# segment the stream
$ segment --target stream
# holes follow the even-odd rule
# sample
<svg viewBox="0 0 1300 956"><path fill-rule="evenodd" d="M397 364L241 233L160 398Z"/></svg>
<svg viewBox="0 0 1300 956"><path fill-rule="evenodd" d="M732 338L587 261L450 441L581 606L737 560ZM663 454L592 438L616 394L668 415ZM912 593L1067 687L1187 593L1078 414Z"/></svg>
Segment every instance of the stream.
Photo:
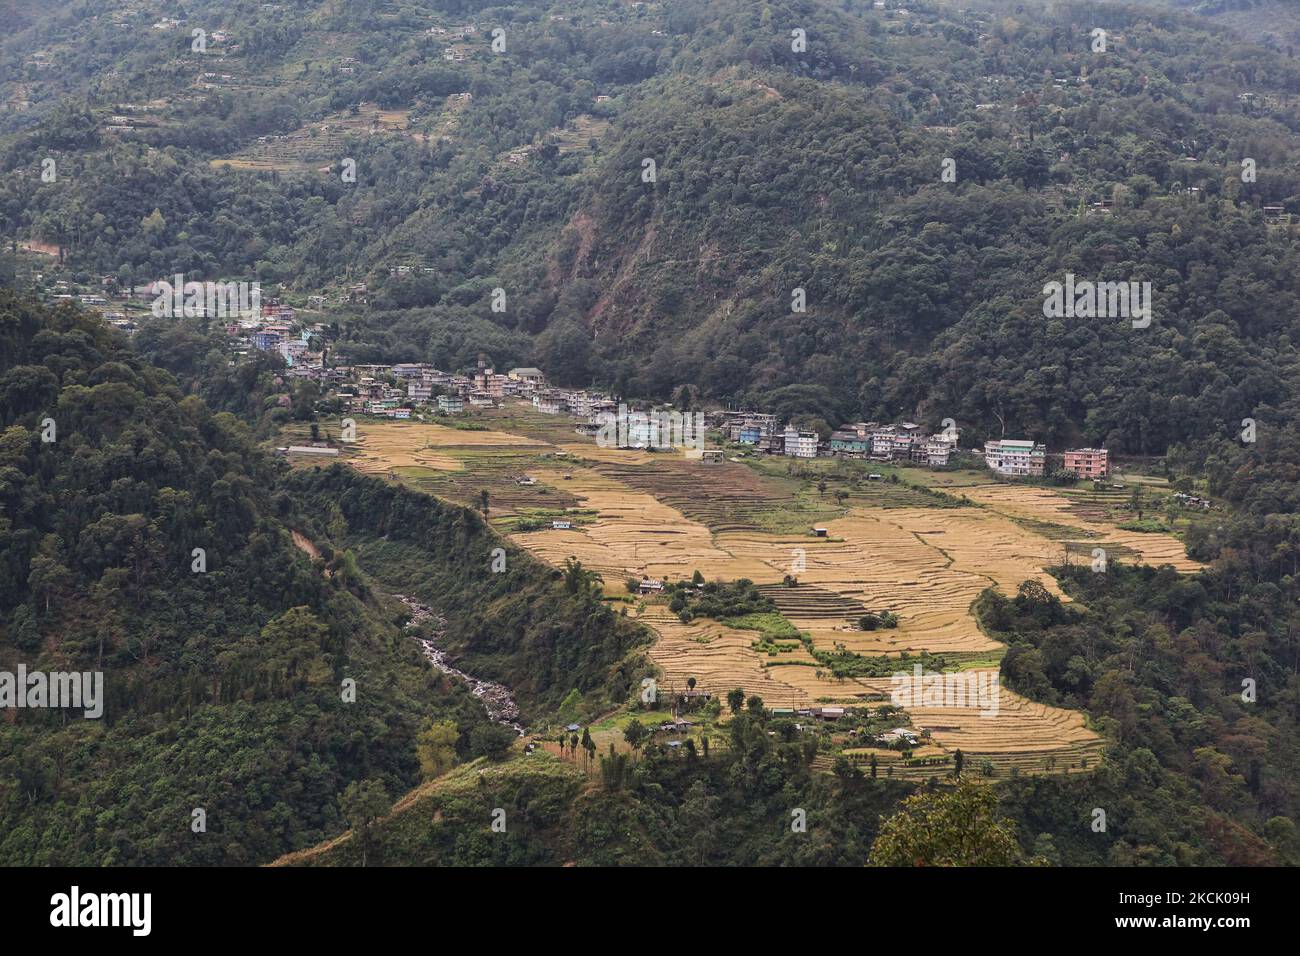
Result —
<svg viewBox="0 0 1300 956"><path fill-rule="evenodd" d="M466 682L474 695L482 701L489 718L493 721L512 728L521 736L525 736L525 728L518 722L519 711L510 690L501 684L467 674L449 663L447 653L436 646L435 640L445 634L446 620L429 607L407 596L394 594L411 612L411 619L406 625L406 630L411 630L423 624L430 623L434 631L434 639L416 638L428 660L439 670Z"/></svg>

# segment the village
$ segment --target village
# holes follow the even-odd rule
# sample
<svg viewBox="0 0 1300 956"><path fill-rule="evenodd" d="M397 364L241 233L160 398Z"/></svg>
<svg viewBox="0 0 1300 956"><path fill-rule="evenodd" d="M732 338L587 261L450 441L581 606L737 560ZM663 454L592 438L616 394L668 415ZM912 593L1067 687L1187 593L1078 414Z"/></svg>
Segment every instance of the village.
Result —
<svg viewBox="0 0 1300 956"><path fill-rule="evenodd" d="M662 448L655 414L672 406L635 408L602 391L554 387L537 367L517 367L500 373L482 356L474 370L455 374L424 363L334 365L330 360L330 331L324 323L307 321L294 307L269 297L254 314L207 317L221 321L236 361L258 351L277 354L285 361L287 378L316 381L327 401L334 400L344 412L398 420L426 420L428 416L458 416L473 408L495 408L510 400L529 402L538 413L573 418L575 433L594 438L615 415L629 416L620 431L618 447L639 450ZM792 459L843 458L937 469L981 464L996 475L1011 479L1039 479L1055 476L1102 483L1112 475L1112 464L1106 448L1080 447L1054 452L1033 439L1003 438L986 441L982 447L960 448L958 428L948 419L942 431L931 433L918 423L862 421L842 424L826 436L762 411L718 409L703 412L704 426L720 440L745 451ZM129 333L137 328L131 310L156 300L163 281L118 290L113 276L101 279L102 293L72 288L66 280L55 280L50 289L52 302L68 301L99 310L109 324ZM325 442L288 447L289 454L332 456L338 451ZM706 464L724 461L727 449L714 447L687 450ZM339 302L364 300L368 288L361 283L339 296ZM1178 496L1183 507L1208 508L1210 502L1190 496ZM318 309L326 304L324 296L310 296L309 305Z"/></svg>
<svg viewBox="0 0 1300 956"><path fill-rule="evenodd" d="M493 408L511 400L528 402L541 414L571 417L576 434L594 438L617 415L626 419L617 446L638 451L664 448L657 424L663 407L632 408L606 392L560 388L548 383L541 369L517 366L502 374L480 357L477 370L456 374L421 363L324 367L318 354L306 351L310 333L286 338L279 306L264 306L265 314L282 322L261 325L250 337L254 348L280 351L294 374L316 379L342 401L347 411L400 420L462 415L468 408ZM769 413L720 409L702 412L705 427L725 443L765 455L795 459L848 458L942 469L956 465L960 457L982 461L993 473L1010 478L1042 478L1053 473L1065 473L1079 479L1101 481L1110 475L1109 453L1103 448L1075 448L1050 457L1045 445L1031 440L1001 439L986 442L982 448L961 449L955 427L932 433L914 422L884 423L869 421L844 424L825 437ZM705 463L721 463L728 452L723 447L685 450Z"/></svg>

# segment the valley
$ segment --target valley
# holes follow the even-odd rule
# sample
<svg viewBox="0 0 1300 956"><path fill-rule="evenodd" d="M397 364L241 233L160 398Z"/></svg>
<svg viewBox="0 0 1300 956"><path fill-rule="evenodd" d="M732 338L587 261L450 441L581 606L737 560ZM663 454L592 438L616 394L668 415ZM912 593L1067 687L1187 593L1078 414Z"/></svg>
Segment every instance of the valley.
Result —
<svg viewBox="0 0 1300 956"><path fill-rule="evenodd" d="M673 692L695 677L700 689L720 696L740 686L772 707L799 709L819 705L867 706L889 698L891 678L838 676L812 656L809 649L896 660L899 672L932 654L973 675L997 670L1004 647L981 631L971 607L985 587L1013 595L1023 581L1034 581L1068 602L1047 568L1082 559L1096 547L1109 549L1118 561L1173 565L1183 574L1201 569L1171 534L1124 532L1102 507L1084 507L1092 493L994 482L979 472L942 473L942 498L935 507L918 506L919 491L904 484L842 481L852 492L836 505L836 480L820 495L811 481L781 473L782 459L734 460L708 465L673 452L602 448L523 402L479 411L462 427L361 420L347 460L352 466L476 508L487 495L489 520L512 541L556 569L572 558L601 575L607 597L657 635L650 651L661 685ZM1076 712L1036 704L1003 687L1001 708L995 717L971 709L917 708L909 712L913 727L929 731L935 757L962 753L1018 773L1071 773L1097 767L1104 741ZM697 570L711 581L751 580L772 597L784 618L805 635L808 644L774 652L756 648L756 632L705 618L683 623L662 598L628 590L635 582L690 579ZM868 608L896 613L897 628L862 631L855 621ZM825 538L810 534L814 524L826 528Z"/></svg>

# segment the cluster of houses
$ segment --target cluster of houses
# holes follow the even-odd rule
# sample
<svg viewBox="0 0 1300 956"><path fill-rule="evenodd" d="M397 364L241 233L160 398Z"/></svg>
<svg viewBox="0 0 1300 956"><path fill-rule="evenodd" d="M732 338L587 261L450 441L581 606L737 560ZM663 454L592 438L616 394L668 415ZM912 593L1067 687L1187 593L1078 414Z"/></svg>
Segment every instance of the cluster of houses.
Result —
<svg viewBox="0 0 1300 956"><path fill-rule="evenodd" d="M336 369L342 380L336 391L349 403L350 410L397 418L409 418L412 408L424 405L435 407L439 414L455 415L463 413L467 407L494 407L506 400L530 401L540 413L556 415L566 413L584 421L577 430L594 435L599 415L612 411L618 406L608 395L584 390L564 390L550 387L539 368L517 367L501 374L480 359L478 368L470 374L450 373L424 363L349 366Z"/></svg>
<svg viewBox="0 0 1300 956"><path fill-rule="evenodd" d="M722 429L728 440L772 454L795 458L840 457L890 461L910 461L934 467L946 467L957 448L957 435L946 433L927 434L921 426L913 423L885 424L874 422L861 422L840 426L824 442L815 431L801 430L792 424L780 425L775 414L743 413L723 422Z"/></svg>
<svg viewBox="0 0 1300 956"><path fill-rule="evenodd" d="M896 423L860 422L843 425L823 441L815 431L798 429L794 424L781 425L776 415L756 413L733 414L720 425L729 441L772 454L794 458L841 457L886 462L908 462L932 468L948 467L959 450L957 434L952 431L929 433L920 425L909 422ZM985 443L982 456L987 467L998 474L1010 477L1043 477L1047 471L1048 451L1042 443L1020 439L1001 439ZM1060 469L1083 479L1101 480L1109 475L1108 451L1103 448L1077 448L1063 452Z"/></svg>

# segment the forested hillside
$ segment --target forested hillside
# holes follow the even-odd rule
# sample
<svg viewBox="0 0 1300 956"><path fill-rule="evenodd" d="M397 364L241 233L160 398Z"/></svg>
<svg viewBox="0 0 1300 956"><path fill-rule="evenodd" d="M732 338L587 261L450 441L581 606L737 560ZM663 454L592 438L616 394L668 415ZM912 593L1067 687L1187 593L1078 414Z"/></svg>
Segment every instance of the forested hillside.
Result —
<svg viewBox="0 0 1300 956"><path fill-rule="evenodd" d="M156 30L134 13L106 11L86 25L71 6L6 38L0 54L14 70L0 95L23 98L0 153L0 225L9 236L57 245L73 269L138 282L176 273L247 278L308 293L365 280L368 299L340 309L341 357L468 365L483 351L499 365L538 364L560 383L598 382L632 395L753 402L813 419L958 417L969 438L1012 432L1145 454L1231 432L1242 417L1264 416L1295 383L1296 260L1289 227L1265 224L1262 205L1300 211L1300 169L1294 157L1300 66L1287 50L1254 45L1210 20L1145 6L1077 4L910 5L826 2L611 4L299 3L190 6L183 24ZM1139 330L1122 321L1043 319L1041 288L1064 275L1152 283L1155 321ZM188 49L194 27L230 34L202 55ZM39 181L44 156L58 160L58 181ZM489 291L505 289L507 310L492 312ZM806 290L807 311L791 312L793 289ZM806 31L807 51L792 51L791 29ZM488 31L504 29L505 50L493 53ZM1095 28L1109 31L1106 52L1092 50ZM342 179L343 159L356 162L356 182ZM445 33L475 25L458 47Z"/></svg>
<svg viewBox="0 0 1300 956"><path fill-rule="evenodd" d="M255 863L344 830L338 797L352 781L377 780L395 797L419 780L414 738L435 717L459 727L453 746L461 757L473 756L472 732L488 719L465 685L432 671L400 624L408 616L367 574L351 550L329 544L350 527L384 537L377 513L399 507L381 481L350 475L286 475L236 418L183 395L168 374L138 361L120 335L72 309L47 310L4 294L0 299L0 670L104 671L103 717L91 720L65 710L6 710L0 734L0 860L7 864ZM614 674L644 635L578 596L557 601L565 586L524 554L514 554L507 573L487 574L491 537L478 515L408 493L394 539L419 531L421 587L448 618L460 657L512 654L498 669L517 682L522 706L534 708L577 687L598 703L606 693L625 694L630 677ZM475 606L492 588L521 600L494 616ZM291 539L304 531L322 553L312 560ZM206 833L190 829L195 809L206 813ZM337 491L344 512L327 504L325 491ZM354 701L346 700L345 681L355 682Z"/></svg>

